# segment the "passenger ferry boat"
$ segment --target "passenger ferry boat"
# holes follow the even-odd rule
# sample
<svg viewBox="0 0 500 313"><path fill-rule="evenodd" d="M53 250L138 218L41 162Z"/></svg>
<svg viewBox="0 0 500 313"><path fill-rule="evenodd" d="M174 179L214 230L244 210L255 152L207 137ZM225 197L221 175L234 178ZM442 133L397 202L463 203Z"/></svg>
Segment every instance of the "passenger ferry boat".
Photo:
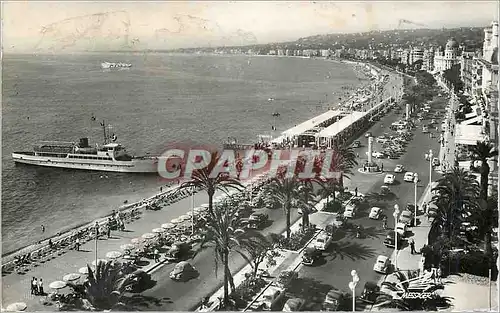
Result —
<svg viewBox="0 0 500 313"><path fill-rule="evenodd" d="M132 64L124 63L116 63L108 62L104 62L102 63L101 64L101 68L105 69L120 68L128 68L132 67Z"/></svg>
<svg viewBox="0 0 500 313"><path fill-rule="evenodd" d="M114 142L108 142L116 140L116 136L109 137L104 130L105 137L104 144L99 146L97 143L95 148L89 146L88 138L81 138L79 143L72 142L50 141L41 142L34 147L33 151L25 152L12 152L13 162L41 166L100 171L115 172L138 173L152 173L157 172L157 162L158 158L154 156L144 156L140 157L130 156L122 145Z"/></svg>

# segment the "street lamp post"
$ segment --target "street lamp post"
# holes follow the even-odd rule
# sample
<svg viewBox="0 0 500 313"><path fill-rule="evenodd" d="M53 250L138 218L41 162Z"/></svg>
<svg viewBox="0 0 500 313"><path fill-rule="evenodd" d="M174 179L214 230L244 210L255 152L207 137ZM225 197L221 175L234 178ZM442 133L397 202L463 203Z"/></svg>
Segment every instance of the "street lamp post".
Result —
<svg viewBox="0 0 500 313"><path fill-rule="evenodd" d="M429 151L429 186L431 185L432 181L432 166L433 152L431 148Z"/></svg>
<svg viewBox="0 0 500 313"><path fill-rule="evenodd" d="M349 282L349 288L351 289L352 293L352 312L355 312L356 307L355 306L355 290L356 286L359 281L359 277L356 270L352 270L351 272L352 280L353 281Z"/></svg>
<svg viewBox="0 0 500 313"><path fill-rule="evenodd" d="M396 271L398 267L397 264L398 246L397 226L399 213L400 213L398 204L395 204L394 207L394 211L393 216L395 220L394 233L395 231L395 258L394 263L395 269Z"/></svg>
<svg viewBox="0 0 500 313"><path fill-rule="evenodd" d="M192 191L191 200L192 218L192 235L194 235L194 230L195 218L195 214L194 210L195 206L194 207L195 200L194 202L195 193L195 189L193 186Z"/></svg>
<svg viewBox="0 0 500 313"><path fill-rule="evenodd" d="M99 224L96 220L95 227L95 267L97 270L98 254L98 242Z"/></svg>
<svg viewBox="0 0 500 313"><path fill-rule="evenodd" d="M418 179L418 175L416 172L414 175L414 187L415 185L414 192L414 225L416 228L417 224L417 193Z"/></svg>

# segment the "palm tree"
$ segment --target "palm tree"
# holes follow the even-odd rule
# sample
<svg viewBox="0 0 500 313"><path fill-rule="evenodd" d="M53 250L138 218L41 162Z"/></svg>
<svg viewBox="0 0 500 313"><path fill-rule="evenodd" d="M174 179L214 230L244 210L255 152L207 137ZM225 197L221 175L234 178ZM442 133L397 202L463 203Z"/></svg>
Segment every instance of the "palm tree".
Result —
<svg viewBox="0 0 500 313"><path fill-rule="evenodd" d="M497 156L498 156L498 151L493 144L482 141L478 141L475 146L471 147L471 151L473 155L473 160L478 160L482 163L480 168L481 180L481 198L486 201L488 197L488 181L490 170L490 168L488 164L488 160Z"/></svg>
<svg viewBox="0 0 500 313"><path fill-rule="evenodd" d="M228 305L229 293L229 284L232 290L235 289L232 275L229 266L229 253L241 247L240 240L243 239L245 232L245 222L238 214L238 207L234 206L225 206L223 205L216 210L210 211L202 232L203 234L201 242L200 249L208 247L214 247L215 251L215 271L218 272L219 264L222 264L224 275L224 304Z"/></svg>
<svg viewBox="0 0 500 313"><path fill-rule="evenodd" d="M274 177L266 187L268 196L274 201L280 203L285 213L286 217L286 238L290 239L291 215L291 210L293 206L300 202L304 203L303 198L303 192L299 189L302 183L295 174L293 177L287 177L284 175L278 175Z"/></svg>
<svg viewBox="0 0 500 313"><path fill-rule="evenodd" d="M303 179L299 188L300 195L298 201L300 202L302 215L302 228L305 229L309 226L309 215L313 212L315 205L319 202L314 192L314 187L315 179Z"/></svg>
<svg viewBox="0 0 500 313"><path fill-rule="evenodd" d="M209 212L213 213L213 201L214 195L217 190L221 190L226 192L231 188L238 190L243 189L243 185L236 179L229 176L229 175L220 173L215 177L211 177L212 170L217 166L220 159L220 156L218 152L211 152L210 157L211 155L210 163L204 168L194 171L191 180L182 183L178 189L179 192L184 189L193 190L199 189L206 190L208 197Z"/></svg>
<svg viewBox="0 0 500 313"><path fill-rule="evenodd" d="M95 309L102 310L109 310L119 303L120 299L127 287L133 283L133 275L126 275L121 271L121 267L117 264L113 262L99 262L96 267L95 272L91 267L87 265L88 269L88 281L83 285L84 289L85 297L92 305Z"/></svg>
<svg viewBox="0 0 500 313"><path fill-rule="evenodd" d="M432 200L438 207L438 216L435 221L441 225L443 231L449 239L454 238L458 229L454 227L460 224L464 218L479 207L478 199L480 190L474 176L470 173L458 167L454 167L452 170L444 174L437 182L437 186L432 189L435 193Z"/></svg>

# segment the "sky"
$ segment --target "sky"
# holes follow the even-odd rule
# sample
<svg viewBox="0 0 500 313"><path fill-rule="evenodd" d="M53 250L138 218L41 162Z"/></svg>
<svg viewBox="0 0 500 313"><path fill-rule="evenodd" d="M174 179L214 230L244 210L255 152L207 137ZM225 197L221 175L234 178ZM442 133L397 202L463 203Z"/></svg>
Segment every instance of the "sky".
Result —
<svg viewBox="0 0 500 313"><path fill-rule="evenodd" d="M375 1L356 2L322 1L311 2L293 1L234 1L120 2L82 2L2 1L2 44L4 52L37 52L46 51L57 52L91 50L170 49L186 47L259 44L272 42L289 41L312 35L334 33L346 33L405 28L445 28L489 25L492 20L497 20L498 5L496 1L439 1L426 2L408 1L381 2Z"/></svg>

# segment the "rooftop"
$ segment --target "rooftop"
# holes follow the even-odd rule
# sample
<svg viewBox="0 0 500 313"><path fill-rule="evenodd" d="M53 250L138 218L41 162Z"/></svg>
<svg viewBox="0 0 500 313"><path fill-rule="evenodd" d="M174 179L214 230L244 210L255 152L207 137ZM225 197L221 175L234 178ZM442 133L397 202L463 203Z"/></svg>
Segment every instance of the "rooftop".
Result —
<svg viewBox="0 0 500 313"><path fill-rule="evenodd" d="M294 127L283 132L282 135L290 137L299 135L332 118L338 116L342 114L342 111L330 110L322 114L304 122Z"/></svg>
<svg viewBox="0 0 500 313"><path fill-rule="evenodd" d="M368 113L366 112L358 112L356 111L344 117L343 118L332 125L324 129L319 133L315 136L320 137L333 137L337 135L354 123L363 117Z"/></svg>

